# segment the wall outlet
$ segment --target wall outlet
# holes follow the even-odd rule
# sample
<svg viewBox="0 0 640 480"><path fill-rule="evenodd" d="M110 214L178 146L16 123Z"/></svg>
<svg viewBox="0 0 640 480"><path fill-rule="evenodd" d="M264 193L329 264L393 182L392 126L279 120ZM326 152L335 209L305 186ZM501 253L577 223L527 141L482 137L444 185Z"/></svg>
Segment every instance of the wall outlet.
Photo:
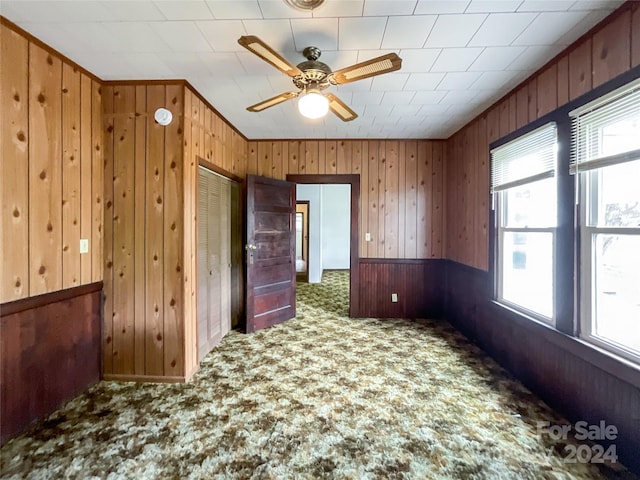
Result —
<svg viewBox="0 0 640 480"><path fill-rule="evenodd" d="M397 293L392 293L391 296L391 300L393 303L397 303L398 301L398 297Z"/></svg>
<svg viewBox="0 0 640 480"><path fill-rule="evenodd" d="M371 242L371 235L368 231L366 234L365 232L365 241L369 242L370 240Z"/></svg>
<svg viewBox="0 0 640 480"><path fill-rule="evenodd" d="M80 254L84 254L89 252L89 240L87 239L80 239L80 245L79 250L80 248Z"/></svg>

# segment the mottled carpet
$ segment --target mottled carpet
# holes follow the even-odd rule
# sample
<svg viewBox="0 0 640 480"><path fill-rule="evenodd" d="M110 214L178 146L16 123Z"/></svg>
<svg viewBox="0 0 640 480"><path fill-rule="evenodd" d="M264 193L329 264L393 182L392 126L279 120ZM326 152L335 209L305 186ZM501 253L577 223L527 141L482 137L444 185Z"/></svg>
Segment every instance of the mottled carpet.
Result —
<svg viewBox="0 0 640 480"><path fill-rule="evenodd" d="M101 382L1 449L1 478L117 478L208 479L218 478L293 479L345 478L358 479L422 478L427 479L485 479L634 478L617 464L612 467L581 463L565 463L567 441L555 441L537 433L538 422L567 423L449 325L443 321L354 319L347 318L348 276L339 272L328 272L321 285L299 284L298 317L276 327L250 335L232 332L205 359L193 381L185 385Z"/></svg>

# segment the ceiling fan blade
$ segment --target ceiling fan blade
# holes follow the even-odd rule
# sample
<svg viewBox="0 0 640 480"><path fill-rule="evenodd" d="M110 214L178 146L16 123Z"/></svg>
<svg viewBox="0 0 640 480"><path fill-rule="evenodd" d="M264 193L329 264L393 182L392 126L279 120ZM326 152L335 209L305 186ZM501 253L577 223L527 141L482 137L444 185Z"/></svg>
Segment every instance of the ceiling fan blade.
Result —
<svg viewBox="0 0 640 480"><path fill-rule="evenodd" d="M386 55L374 58L336 71L329 75L329 82L336 84L344 84L370 77L398 70L401 68L402 60L396 53L391 53Z"/></svg>
<svg viewBox="0 0 640 480"><path fill-rule="evenodd" d="M325 96L329 101L329 109L337 116L342 120L346 122L351 121L359 116L336 96L330 93L326 93Z"/></svg>
<svg viewBox="0 0 640 480"><path fill-rule="evenodd" d="M251 112L260 112L266 109L298 96L300 92L296 91L297 92L286 92L248 107L247 106L247 110Z"/></svg>
<svg viewBox="0 0 640 480"><path fill-rule="evenodd" d="M241 36L238 40L239 44L276 68L286 74L292 77L302 75L302 71L293 65L265 43L259 38L255 36Z"/></svg>

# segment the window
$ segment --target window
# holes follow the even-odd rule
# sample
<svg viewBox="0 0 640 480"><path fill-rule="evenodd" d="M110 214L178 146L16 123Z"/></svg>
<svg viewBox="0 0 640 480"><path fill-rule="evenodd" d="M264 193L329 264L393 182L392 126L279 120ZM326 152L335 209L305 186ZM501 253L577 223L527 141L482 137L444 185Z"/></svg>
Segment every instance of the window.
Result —
<svg viewBox="0 0 640 480"><path fill-rule="evenodd" d="M572 134L573 138L571 172L577 175L580 209L580 323L582 338L631 359L640 360L640 80L616 91L571 113L573 119Z"/></svg>
<svg viewBox="0 0 640 480"><path fill-rule="evenodd" d="M557 191L556 168L557 136L555 123L550 123L491 151L492 173L491 185L496 215L496 280L495 298L499 301L544 321L554 323L554 279L555 263L554 258L557 217Z"/></svg>

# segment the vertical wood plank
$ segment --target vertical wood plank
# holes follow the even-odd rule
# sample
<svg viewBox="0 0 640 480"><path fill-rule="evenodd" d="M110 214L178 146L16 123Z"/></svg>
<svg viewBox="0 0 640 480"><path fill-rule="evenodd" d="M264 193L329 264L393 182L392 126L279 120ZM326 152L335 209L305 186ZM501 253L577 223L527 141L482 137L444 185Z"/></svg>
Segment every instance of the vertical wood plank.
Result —
<svg viewBox="0 0 640 480"><path fill-rule="evenodd" d="M419 141L417 147L417 248L417 258L429 258L430 248L432 223L431 212L432 166L433 141Z"/></svg>
<svg viewBox="0 0 640 480"><path fill-rule="evenodd" d="M330 174L335 174L338 172L337 157L338 154L337 149L337 142L332 140L326 141L325 154L325 173ZM343 146L345 142L340 142Z"/></svg>
<svg viewBox="0 0 640 480"><path fill-rule="evenodd" d="M317 163L318 167L317 174L326 174L326 164L325 166L326 158L326 152L327 142L324 140L320 140L318 143L318 161Z"/></svg>
<svg viewBox="0 0 640 480"><path fill-rule="evenodd" d="M315 140L309 140L305 142L305 172L308 174L319 174L319 169L318 165L319 161L319 142Z"/></svg>
<svg viewBox="0 0 640 480"><path fill-rule="evenodd" d="M254 141L248 142L248 148L247 171L247 175L251 174L256 176L258 173L258 142Z"/></svg>
<svg viewBox="0 0 640 480"><path fill-rule="evenodd" d="M521 128L528 124L528 88L526 84L516 90L516 128Z"/></svg>
<svg viewBox="0 0 640 480"><path fill-rule="evenodd" d="M299 171L298 163L299 165L300 145L300 141L289 141L288 148L288 169L287 173L293 174L297 174Z"/></svg>
<svg viewBox="0 0 640 480"><path fill-rule="evenodd" d="M81 259L79 250L81 218L81 170L80 145L81 121L80 114L81 110L80 75L76 69L68 64L63 64L62 69L62 147L63 151L62 168L62 288L70 288L80 284L81 276Z"/></svg>
<svg viewBox="0 0 640 480"><path fill-rule="evenodd" d="M569 102L569 57L565 54L558 60L557 65L557 101L558 107L559 107Z"/></svg>
<svg viewBox="0 0 640 480"><path fill-rule="evenodd" d="M598 86L629 70L631 63L631 10L626 10L611 21L607 21L602 28L594 33L592 42L592 60L593 88Z"/></svg>
<svg viewBox="0 0 640 480"><path fill-rule="evenodd" d="M397 170L398 178L398 204L397 208L398 212L398 245L397 258L406 258L406 218L407 210L406 206L407 190L406 165L406 155L407 145L411 141L400 141L398 144L398 166Z"/></svg>
<svg viewBox="0 0 640 480"><path fill-rule="evenodd" d="M374 258L378 257L378 201L379 179L378 171L379 165L378 157L379 155L379 141L367 141L368 155L368 204L366 214L368 218L368 231L370 234L370 240L367 244L366 256L369 258Z"/></svg>
<svg viewBox="0 0 640 480"><path fill-rule="evenodd" d="M92 219L93 201L93 178L94 174L92 166L92 105L93 101L92 90L92 79L85 74L81 74L80 87L80 205L81 209L80 216L80 238L89 240L90 254L80 255L80 284L92 283L92 259L94 247L92 235L93 225ZM103 166L101 165L99 171L103 172ZM101 183L101 190L104 188Z"/></svg>
<svg viewBox="0 0 640 480"><path fill-rule="evenodd" d="M105 166L103 155L103 141L104 137L102 115L102 95L100 83L92 80L92 120L91 124L92 150L92 183L91 187L92 193L92 215L93 223L92 227L90 245L92 272L92 282L102 281L104 264L103 257L104 246L103 223L105 217L104 212L105 201L103 201ZM107 177L111 185L111 177Z"/></svg>
<svg viewBox="0 0 640 480"><path fill-rule="evenodd" d="M532 122L538 118L538 108L537 87L538 77L534 77L529 80L528 85L528 102L529 118L529 122Z"/></svg>
<svg viewBox="0 0 640 480"><path fill-rule="evenodd" d="M474 266L484 270L488 270L488 232L489 210L489 192L490 186L489 175L489 151L487 139L487 119L484 115L479 117L477 126L476 163L476 168L475 177L477 184L476 193L477 195L475 205L477 206L475 239L477 243L476 252L476 257L474 260Z"/></svg>
<svg viewBox="0 0 640 480"><path fill-rule="evenodd" d="M404 235L405 239L405 258L417 258L417 180L418 176L417 163L418 141L412 140L407 142L406 150L405 175L406 179L405 186L405 231Z"/></svg>
<svg viewBox="0 0 640 480"><path fill-rule="evenodd" d="M463 235L463 243L465 263L472 266L476 255L477 243L475 235L475 224L477 216L477 211L476 198L477 200L476 187L475 166L476 160L475 156L476 152L476 136L477 122L473 121L465 130L463 150L463 179L464 183L463 188L463 216L464 220Z"/></svg>
<svg viewBox="0 0 640 480"><path fill-rule="evenodd" d="M2 263L2 271L0 289L0 303L29 296L29 119L28 115L29 97L28 61L29 49L28 40L0 24L0 101L3 119L0 123L0 200L1 204L0 235L0 259Z"/></svg>
<svg viewBox="0 0 640 480"><path fill-rule="evenodd" d="M164 227L163 223L165 198L164 193L165 128L153 121L153 117L147 117L147 140L146 196L145 209L146 215L145 258L146 294L146 314L145 371L147 375L164 375L164 261L163 257L164 247ZM147 108L149 112L153 112L158 108L165 106L165 85L149 85L147 89ZM203 134L202 129L198 127L197 135ZM201 143L198 152L200 153Z"/></svg>
<svg viewBox="0 0 640 480"><path fill-rule="evenodd" d="M113 180L114 168L113 144L114 140L113 93L114 88L108 85L104 89L101 105L105 114L104 125L104 166L100 165L100 170L104 172L103 178L104 182L104 257L103 286L104 290L103 351L103 374L109 374L113 373L113 276L113 216L114 184ZM94 99L93 107L95 111L96 104ZM95 87L91 88L95 95ZM92 132L92 139L95 140Z"/></svg>
<svg viewBox="0 0 640 480"><path fill-rule="evenodd" d="M258 154L257 175L261 176L265 176L269 177L271 174L271 142L265 141L259 141L258 144Z"/></svg>
<svg viewBox="0 0 640 480"><path fill-rule="evenodd" d="M631 9L632 13L631 26L631 67L635 67L640 65L640 4L637 2L633 2Z"/></svg>
<svg viewBox="0 0 640 480"><path fill-rule="evenodd" d="M62 197L61 120L61 99L62 65L61 60L33 43L30 45L29 62L29 130L32 134L29 143L29 241L30 263L30 296L62 289L62 213L60 208ZM36 137L32 132L40 132Z"/></svg>
<svg viewBox="0 0 640 480"><path fill-rule="evenodd" d="M558 107L558 76L557 65L554 63L547 67L537 78L537 116L538 118L554 110Z"/></svg>
<svg viewBox="0 0 640 480"><path fill-rule="evenodd" d="M113 326L113 351L113 374L134 374L135 297L131 294L135 291L134 263L135 203L134 189L135 171L135 121L136 91L133 85L123 85L114 87L113 106L114 110L113 179L113 286L112 290L113 308L112 322Z"/></svg>
<svg viewBox="0 0 640 480"><path fill-rule="evenodd" d="M592 89L592 77L591 73L592 69L591 61L592 57L591 53L592 47L592 43L591 38L587 38L582 43L571 50L569 54L569 101L573 100L586 93Z"/></svg>
<svg viewBox="0 0 640 480"><path fill-rule="evenodd" d="M362 148L362 141L346 141L345 144L345 160L346 164L344 173L360 174L362 170L363 160L366 160L366 157L363 157Z"/></svg>
<svg viewBox="0 0 640 480"><path fill-rule="evenodd" d="M512 92L508 98L509 102L509 132L515 131L517 127L517 95Z"/></svg>
<svg viewBox="0 0 640 480"><path fill-rule="evenodd" d="M282 154L283 142L279 141L271 142L271 177L277 179L284 179L283 170L283 159Z"/></svg>
<svg viewBox="0 0 640 480"><path fill-rule="evenodd" d="M433 144L432 179L431 192L432 203L431 242L431 258L444 258L443 245L444 247L444 220L445 198L444 185L445 143L440 141Z"/></svg>
<svg viewBox="0 0 640 480"><path fill-rule="evenodd" d="M368 147L368 142L363 140L364 141L356 141L356 145L352 148L357 151L361 162L361 175L360 179L361 183L360 194L360 206L359 210L360 216L360 250L359 248L360 257L366 257L368 254L368 247L369 243L366 239L366 233L369 232L368 214L369 196L369 170Z"/></svg>
<svg viewBox="0 0 640 480"><path fill-rule="evenodd" d="M492 107L487 114L487 133L489 144L500 138L500 132L499 122L500 124L499 115L499 111L497 107ZM449 157L447 161L451 160Z"/></svg>
<svg viewBox="0 0 640 480"><path fill-rule="evenodd" d="M145 290L142 286L146 285L145 264L145 241L146 235L145 226L146 198L146 170L147 120L146 115L136 115L135 122L134 185L134 201L135 205L134 216L134 283L136 287L134 293L134 374L139 375L145 375L145 321L146 313ZM146 96L146 85L140 85L135 87L135 113L147 113Z"/></svg>
<svg viewBox="0 0 640 480"><path fill-rule="evenodd" d="M168 376L184 376L184 342L183 325L184 319L183 284L184 250L183 241L182 218L184 210L183 197L183 151L182 140L183 122L181 114L183 110L182 85L167 85L165 89L165 103L172 110L174 121L165 128L164 180L163 225L164 249L163 253L164 303L163 335L164 339L164 374Z"/></svg>
<svg viewBox="0 0 640 480"><path fill-rule="evenodd" d="M386 160L385 185L385 207L384 212L385 234L385 258L398 258L399 224L399 209L398 205L399 199L399 178L398 165L399 161L398 156L399 145L397 140L390 140L385 142Z"/></svg>
<svg viewBox="0 0 640 480"><path fill-rule="evenodd" d="M502 137L510 133L509 128L510 122L510 118L509 103L508 99L504 99L504 100L500 102L498 106L499 116L499 136Z"/></svg>
<svg viewBox="0 0 640 480"><path fill-rule="evenodd" d="M385 197L386 183L386 141L380 139L378 146L378 157L379 161L378 172L378 230L377 234L378 238L377 253L380 258L385 258L386 252L385 244L386 238L385 213L386 213Z"/></svg>

